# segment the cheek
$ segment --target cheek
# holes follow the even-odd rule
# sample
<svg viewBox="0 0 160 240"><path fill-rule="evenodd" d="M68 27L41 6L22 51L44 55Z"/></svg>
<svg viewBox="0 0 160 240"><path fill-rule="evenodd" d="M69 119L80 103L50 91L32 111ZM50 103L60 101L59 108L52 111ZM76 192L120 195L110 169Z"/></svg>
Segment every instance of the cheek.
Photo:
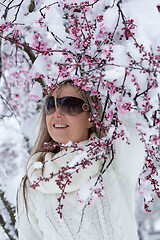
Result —
<svg viewBox="0 0 160 240"><path fill-rule="evenodd" d="M92 124L91 125L91 121L90 123L88 119L89 119L89 114L87 112L83 112L85 113L81 113L83 114L79 116L79 119L77 119L77 124L78 124L80 129L85 129L83 130L90 128Z"/></svg>

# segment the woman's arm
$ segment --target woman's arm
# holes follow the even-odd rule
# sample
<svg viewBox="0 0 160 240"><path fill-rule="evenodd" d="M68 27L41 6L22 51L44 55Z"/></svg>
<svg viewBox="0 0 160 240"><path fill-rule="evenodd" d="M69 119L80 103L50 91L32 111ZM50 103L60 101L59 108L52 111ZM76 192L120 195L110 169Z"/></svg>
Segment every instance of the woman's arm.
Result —
<svg viewBox="0 0 160 240"><path fill-rule="evenodd" d="M145 157L144 143L140 140L139 132L136 128L136 122L138 122L141 120L141 116L140 116L136 113L130 113L126 114L121 114L120 117L129 135L130 146L126 142L126 140L118 139L116 140L114 145L115 147L115 165L118 171L123 175L133 182L135 182L138 178L143 166Z"/></svg>
<svg viewBox="0 0 160 240"><path fill-rule="evenodd" d="M24 195L24 189L23 191L25 181L23 180L20 187L18 191L17 198L17 210L18 224L18 228L19 240L40 240L44 237L42 237L42 233L39 228L37 218L36 220L35 213L35 205L32 200L33 199L34 199L32 195L34 190L30 188L28 181L27 179L26 183L25 192L25 198ZM26 205L25 203L26 200Z"/></svg>

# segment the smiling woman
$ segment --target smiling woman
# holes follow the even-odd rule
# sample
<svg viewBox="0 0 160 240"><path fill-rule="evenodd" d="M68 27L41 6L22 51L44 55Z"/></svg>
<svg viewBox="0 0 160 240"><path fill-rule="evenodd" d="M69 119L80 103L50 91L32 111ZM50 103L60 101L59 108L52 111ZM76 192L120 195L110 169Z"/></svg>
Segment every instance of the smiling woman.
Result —
<svg viewBox="0 0 160 240"><path fill-rule="evenodd" d="M138 240L134 212L134 198L135 184L143 164L144 155L144 146L140 141L135 126L126 121L126 127L130 133L131 141L130 146L120 140L116 139L113 145L110 149L106 143L107 138L103 129L98 128L95 121L102 119L102 107L100 102L98 96L92 96L81 88L74 85L71 80L67 80L59 84L58 89L46 97L42 109L40 131L28 162L26 175L23 179L17 196L19 240L24 240L86 240L90 239L95 240ZM51 149L44 147L45 142L50 142ZM96 115L97 119L92 118Z"/></svg>
<svg viewBox="0 0 160 240"><path fill-rule="evenodd" d="M39 133L31 153L31 157L35 152L45 152L49 151L44 147L44 142L50 142L52 143L57 142L55 139L56 136L50 135L49 131L53 130L55 126L49 126L49 119L52 119L56 114L56 118L59 119L55 124L60 123L61 120L60 119L64 117L66 118L73 119L74 123L72 126L75 124L76 126L76 121L81 118L87 117L87 123L92 126L87 130L87 138L89 138L93 133L100 138L104 136L104 132L97 127L96 127L94 122L90 122L88 118L92 119L91 118L95 113L97 117L97 121L101 119L103 113L101 103L99 100L98 96L90 96L90 92L86 92L81 88L77 86L70 80L65 80L59 84L58 89L48 94L43 104L41 112L40 127ZM79 121L80 126L77 128L80 128L84 124L83 119ZM69 99L62 99L62 96L69 97L74 97L74 102L73 98ZM75 140L68 137L68 141L73 141ZM58 143L64 143L62 138L62 141L58 141ZM73 133L79 138L78 134ZM60 151L56 148L55 152ZM96 110L95 105L99 107ZM58 113L61 116L57 116ZM68 93L67 89L70 91ZM49 128L47 128L47 123ZM78 142L78 139L76 141ZM93 105L94 102L94 107ZM66 138L67 140L67 135Z"/></svg>

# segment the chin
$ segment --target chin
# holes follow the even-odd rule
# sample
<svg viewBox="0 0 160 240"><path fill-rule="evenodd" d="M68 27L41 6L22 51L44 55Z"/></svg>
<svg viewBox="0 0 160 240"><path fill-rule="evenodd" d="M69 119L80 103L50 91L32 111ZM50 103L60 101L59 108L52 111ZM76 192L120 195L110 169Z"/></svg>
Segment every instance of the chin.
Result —
<svg viewBox="0 0 160 240"><path fill-rule="evenodd" d="M54 138L53 140L59 144L65 144L69 142L70 141L72 140L57 139Z"/></svg>

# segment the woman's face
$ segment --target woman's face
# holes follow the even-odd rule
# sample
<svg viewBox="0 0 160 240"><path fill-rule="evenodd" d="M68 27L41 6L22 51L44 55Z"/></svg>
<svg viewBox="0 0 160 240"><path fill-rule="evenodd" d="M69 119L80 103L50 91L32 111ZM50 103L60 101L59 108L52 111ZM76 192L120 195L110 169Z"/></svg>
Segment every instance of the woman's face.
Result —
<svg viewBox="0 0 160 240"><path fill-rule="evenodd" d="M70 141L72 141L72 143L79 142L88 139L89 132L89 128L93 127L93 123L88 120L89 116L89 112L82 112L74 116L68 115L64 113L63 112L59 104L58 105L56 111L55 111L49 115L46 115L46 119L47 129L49 134L54 141L65 144ZM71 96L79 98L81 98L80 94L78 93L74 87L70 85L66 85L61 88L59 93L57 97L59 98L67 96Z"/></svg>

